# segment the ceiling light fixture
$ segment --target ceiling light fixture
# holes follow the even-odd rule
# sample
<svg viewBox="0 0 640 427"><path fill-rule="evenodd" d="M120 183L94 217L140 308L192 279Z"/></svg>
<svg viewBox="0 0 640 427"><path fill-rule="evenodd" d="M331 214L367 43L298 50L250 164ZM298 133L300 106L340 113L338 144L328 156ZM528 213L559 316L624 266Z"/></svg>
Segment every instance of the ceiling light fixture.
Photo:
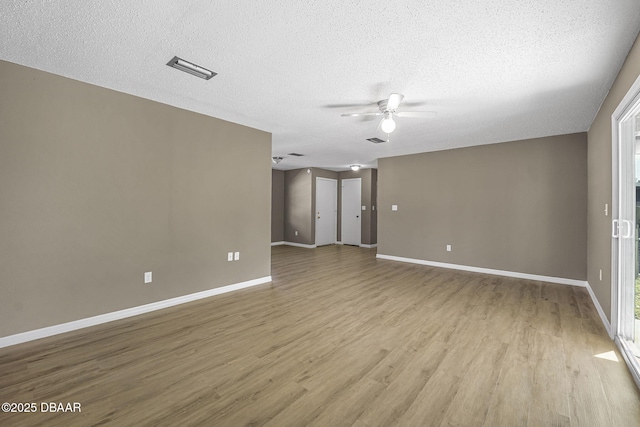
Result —
<svg viewBox="0 0 640 427"><path fill-rule="evenodd" d="M272 157L272 161L274 164L278 164L285 158L283 157Z"/></svg>
<svg viewBox="0 0 640 427"><path fill-rule="evenodd" d="M208 80L217 75L217 73L199 66L188 61L186 61L176 56L167 63L168 67L169 66L206 80Z"/></svg>
<svg viewBox="0 0 640 427"><path fill-rule="evenodd" d="M392 115L390 112L386 112L380 124L381 130L386 133L388 134L392 133L395 129L396 128L396 124L392 117Z"/></svg>
<svg viewBox="0 0 640 427"><path fill-rule="evenodd" d="M351 170L354 171L358 171L361 167L361 165L353 164L355 165L350 165Z"/></svg>

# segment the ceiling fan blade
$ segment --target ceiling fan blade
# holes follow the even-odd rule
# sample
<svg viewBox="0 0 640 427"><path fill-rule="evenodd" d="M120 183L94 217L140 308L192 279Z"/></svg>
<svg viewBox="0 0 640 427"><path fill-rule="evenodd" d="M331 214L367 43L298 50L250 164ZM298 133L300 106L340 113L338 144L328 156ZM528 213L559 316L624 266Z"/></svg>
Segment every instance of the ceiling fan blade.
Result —
<svg viewBox="0 0 640 427"><path fill-rule="evenodd" d="M378 116L384 114L380 112L368 112L366 113L349 113L341 114L342 117L350 117L369 116Z"/></svg>
<svg viewBox="0 0 640 427"><path fill-rule="evenodd" d="M399 117L420 118L431 118L437 116L437 112L431 111L415 111L411 112L398 112L394 114Z"/></svg>
<svg viewBox="0 0 640 427"><path fill-rule="evenodd" d="M395 93L394 93L389 96L389 98L387 104L387 109L392 111L398 108L401 102L404 97L403 95Z"/></svg>
<svg viewBox="0 0 640 427"><path fill-rule="evenodd" d="M376 130L376 132L379 132L384 133L381 128L382 121L381 119L378 123Z"/></svg>
<svg viewBox="0 0 640 427"><path fill-rule="evenodd" d="M330 109L339 108L349 108L351 109L362 108L362 109L374 106L375 108L376 104L375 102L370 102L368 103L356 103L332 104L328 104L321 106L324 108L332 108Z"/></svg>

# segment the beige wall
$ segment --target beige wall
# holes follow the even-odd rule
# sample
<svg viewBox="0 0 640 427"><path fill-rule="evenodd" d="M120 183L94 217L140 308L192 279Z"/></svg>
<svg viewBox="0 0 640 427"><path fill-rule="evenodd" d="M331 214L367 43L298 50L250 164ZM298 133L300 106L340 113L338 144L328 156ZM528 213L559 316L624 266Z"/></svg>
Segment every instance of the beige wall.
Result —
<svg viewBox="0 0 640 427"><path fill-rule="evenodd" d="M357 172L349 171L335 172L317 168L306 168L284 172L284 241L311 245L315 245L315 227L316 177L335 179L338 184L338 209L337 240L340 241L341 197L341 180L351 178L362 178L362 204L367 206L367 210L362 212L362 244L375 244L377 235L377 214L371 211L372 202L376 200L375 187L377 183L377 170L363 169ZM299 236L294 236L297 229Z"/></svg>
<svg viewBox="0 0 640 427"><path fill-rule="evenodd" d="M589 198L588 209L588 281L606 316L611 322L611 219L611 214L605 216L604 210L605 204L609 204L609 213L611 213L612 195L612 157L611 116L640 74L640 42L637 38L627 58L593 122L588 132L588 194ZM602 281L598 278L600 268L603 272Z"/></svg>
<svg viewBox="0 0 640 427"><path fill-rule="evenodd" d="M372 169L371 186L371 203L372 207L371 214L371 222L370 227L371 231L370 236L370 244L377 244L377 228L378 220L377 222L378 208L377 198L378 170L376 169Z"/></svg>
<svg viewBox="0 0 640 427"><path fill-rule="evenodd" d="M587 154L586 133L581 133L382 159L378 162L378 253L445 263L580 280L586 280L586 258ZM391 211L391 204L398 204L398 212ZM446 244L452 244L452 252L446 252Z"/></svg>
<svg viewBox="0 0 640 427"><path fill-rule="evenodd" d="M284 188L284 240L290 242L311 245L315 244L315 236L313 235L312 220L312 175L311 170L306 169L301 169L285 171ZM296 230L298 233L297 237L295 234Z"/></svg>
<svg viewBox="0 0 640 427"><path fill-rule="evenodd" d="M271 135L264 132L6 62L0 61L0 286L0 337L270 275L270 177ZM241 251L241 261L227 262L227 251ZM153 271L153 284L143 284L144 271Z"/></svg>
<svg viewBox="0 0 640 427"><path fill-rule="evenodd" d="M272 184L271 215L271 242L280 242L284 240L284 171L272 169Z"/></svg>

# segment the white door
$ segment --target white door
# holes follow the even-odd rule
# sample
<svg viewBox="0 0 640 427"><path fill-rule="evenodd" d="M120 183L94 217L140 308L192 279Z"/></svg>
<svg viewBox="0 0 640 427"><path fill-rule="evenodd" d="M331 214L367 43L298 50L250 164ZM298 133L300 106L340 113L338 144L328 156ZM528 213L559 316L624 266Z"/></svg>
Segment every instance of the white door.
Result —
<svg viewBox="0 0 640 427"><path fill-rule="evenodd" d="M355 178L351 179L346 179L342 180L342 196L341 200L342 204L341 227L341 240L343 244L360 246L361 242L361 178Z"/></svg>
<svg viewBox="0 0 640 427"><path fill-rule="evenodd" d="M332 244L336 243L337 225L337 181L333 179L321 178L317 177L316 183L316 246Z"/></svg>

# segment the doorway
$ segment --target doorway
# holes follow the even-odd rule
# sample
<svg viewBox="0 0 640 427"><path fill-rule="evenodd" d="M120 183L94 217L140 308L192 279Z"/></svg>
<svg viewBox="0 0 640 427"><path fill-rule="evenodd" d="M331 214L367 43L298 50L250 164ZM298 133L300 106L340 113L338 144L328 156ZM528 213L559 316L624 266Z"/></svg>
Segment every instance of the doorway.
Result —
<svg viewBox="0 0 640 427"><path fill-rule="evenodd" d="M316 225L315 230L316 242L316 246L335 244L337 235L337 180L317 177L316 182Z"/></svg>
<svg viewBox="0 0 640 427"><path fill-rule="evenodd" d="M341 240L343 244L360 246L361 242L361 178L342 179L342 194L341 201L342 205L341 226Z"/></svg>
<svg viewBox="0 0 640 427"><path fill-rule="evenodd" d="M612 116L613 168L613 186L612 257L612 318L614 338L624 357L638 386L640 387L640 263L639 255L640 201L640 77L625 97Z"/></svg>

